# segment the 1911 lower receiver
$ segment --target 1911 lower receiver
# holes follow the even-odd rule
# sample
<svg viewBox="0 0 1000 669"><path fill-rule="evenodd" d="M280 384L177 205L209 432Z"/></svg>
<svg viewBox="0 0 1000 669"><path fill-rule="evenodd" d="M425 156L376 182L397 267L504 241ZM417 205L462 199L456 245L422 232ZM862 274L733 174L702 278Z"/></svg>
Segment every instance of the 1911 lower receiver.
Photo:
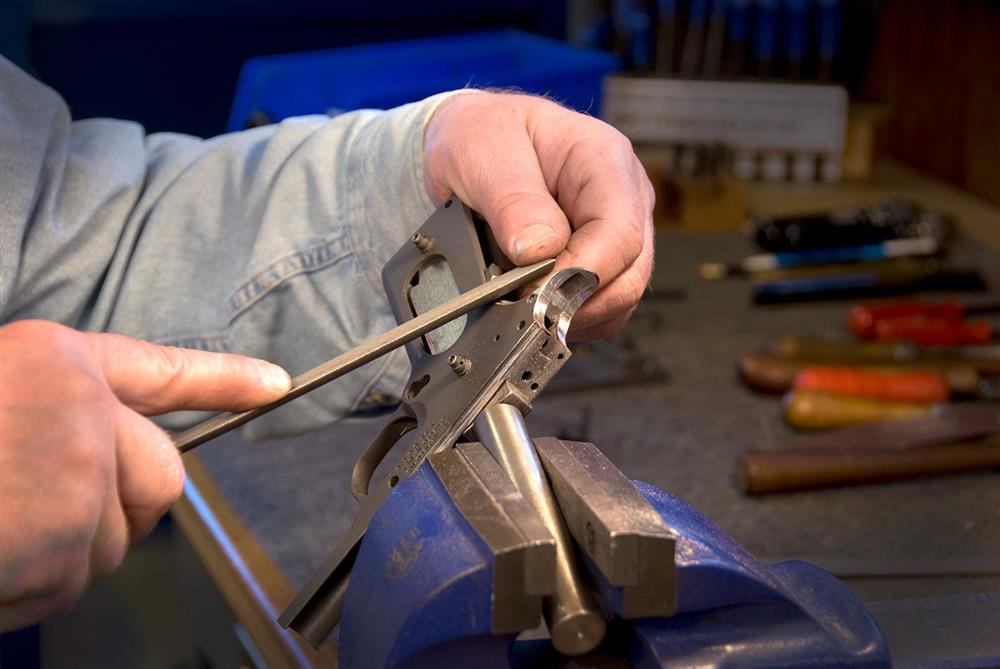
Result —
<svg viewBox="0 0 1000 669"><path fill-rule="evenodd" d="M316 647L323 643L340 620L347 585L358 547L372 517L398 483L412 475L430 454L455 446L473 426L478 416L492 403L503 402L526 414L538 394L571 355L564 339L574 312L597 287L597 275L582 269L565 269L550 277L526 297L513 296L484 306L407 344L412 371L399 408L380 434L357 461L352 476L352 491L360 506L353 523L330 556L280 616L279 623L295 630ZM387 264L382 277L397 321L403 323L449 298L479 286L502 271L505 262L496 251L483 221L456 199L446 202ZM398 444L406 449L387 475L372 486L374 471Z"/></svg>

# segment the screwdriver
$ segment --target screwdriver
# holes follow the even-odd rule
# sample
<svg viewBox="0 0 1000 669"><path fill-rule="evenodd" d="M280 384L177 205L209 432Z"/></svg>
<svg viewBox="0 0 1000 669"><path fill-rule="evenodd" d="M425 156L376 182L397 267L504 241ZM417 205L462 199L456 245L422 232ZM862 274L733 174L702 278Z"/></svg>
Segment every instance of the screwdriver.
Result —
<svg viewBox="0 0 1000 669"><path fill-rule="evenodd" d="M964 440L904 450L880 449L814 449L782 448L765 451L752 451L745 454L738 463L736 473L738 485L746 494L765 494L884 482L963 472L995 469L1000 466L1000 437L993 436L975 440Z"/></svg>
<svg viewBox="0 0 1000 669"><path fill-rule="evenodd" d="M828 367L839 366L832 361L820 359L791 359L764 353L743 355L739 363L739 372L746 385L759 392L772 393L782 393L793 387L796 378L803 370L820 365ZM905 374L915 372L931 372L939 374L945 379L949 392L966 395L979 395L983 381L981 374L974 365L953 361L923 362L866 360L852 362L867 371L891 374Z"/></svg>
<svg viewBox="0 0 1000 669"><path fill-rule="evenodd" d="M869 422L914 418L928 415L942 405L869 399L831 393L815 390L793 390L786 394L784 401L784 416L789 425L799 430L817 430Z"/></svg>
<svg viewBox="0 0 1000 669"><path fill-rule="evenodd" d="M884 319L875 323L874 338L881 341L896 340L905 340L921 346L942 346L985 345L994 340L995 328L990 320L973 320L959 321L937 318L932 319L919 316L913 317Z"/></svg>
<svg viewBox="0 0 1000 669"><path fill-rule="evenodd" d="M863 369L847 367L811 366L803 369L795 376L792 387L797 390L817 390L837 394L905 402L928 403L945 402L954 395L971 395L983 399L1000 399L1000 385L998 377L978 377L973 369L965 373L971 378L959 380L959 388L953 388L949 383L949 376L939 370L915 369L908 371L886 371L882 369Z"/></svg>
<svg viewBox="0 0 1000 669"><path fill-rule="evenodd" d="M930 320L937 320L959 322L971 315L1000 311L1000 300L976 304L969 304L954 300L946 300L931 302L919 300L906 300L860 304L850 310L848 320L850 329L861 338L875 338L877 325L880 321L920 317Z"/></svg>
<svg viewBox="0 0 1000 669"><path fill-rule="evenodd" d="M905 268L834 274L823 276L756 282L752 289L753 301L757 304L777 304L801 301L811 301L850 298L876 294L891 294L910 293L924 290L947 291L967 291L974 292L986 290L986 284L981 274L974 269L955 269L946 267L936 260L928 260Z"/></svg>
<svg viewBox="0 0 1000 669"><path fill-rule="evenodd" d="M729 276L747 276L785 268L843 263L856 263L869 262L898 257L934 255L941 250L936 240L932 238L915 238L891 240L869 245L836 247L753 255L749 256L734 264L718 263L705 263L700 266L699 273L703 279L720 279Z"/></svg>
<svg viewBox="0 0 1000 669"><path fill-rule="evenodd" d="M1000 346L994 345L946 347L920 347L905 341L847 341L807 338L792 336L782 336L768 343L769 352L781 358L825 364L907 365L932 366L957 364L970 365L983 373L1000 374Z"/></svg>

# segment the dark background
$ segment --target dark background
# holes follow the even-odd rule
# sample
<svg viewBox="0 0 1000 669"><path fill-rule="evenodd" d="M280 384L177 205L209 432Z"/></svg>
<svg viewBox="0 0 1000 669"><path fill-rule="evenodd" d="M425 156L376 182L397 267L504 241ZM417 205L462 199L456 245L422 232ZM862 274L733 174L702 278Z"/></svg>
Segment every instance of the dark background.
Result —
<svg viewBox="0 0 1000 669"><path fill-rule="evenodd" d="M64 95L75 118L107 116L140 121L148 131L174 131L206 136L223 132L242 64L250 57L454 33L512 27L561 39L566 33L566 3L525 0L465 0L346 2L238 0L39 0L4 0L0 15L0 52Z"/></svg>
<svg viewBox="0 0 1000 669"><path fill-rule="evenodd" d="M606 3L601 0L436 0L425 2L370 0L366 2L291 0L4 0L0 5L0 52L56 89L67 99L75 117L109 116L137 120L150 131L173 130L207 137L223 130L242 63L250 57L469 31L513 27L559 39L571 38L578 32L581 18ZM852 100L887 103L891 115L880 131L880 150L996 204L1000 204L1000 4L994 0L845 0L845 26L838 66L838 76L849 84Z"/></svg>

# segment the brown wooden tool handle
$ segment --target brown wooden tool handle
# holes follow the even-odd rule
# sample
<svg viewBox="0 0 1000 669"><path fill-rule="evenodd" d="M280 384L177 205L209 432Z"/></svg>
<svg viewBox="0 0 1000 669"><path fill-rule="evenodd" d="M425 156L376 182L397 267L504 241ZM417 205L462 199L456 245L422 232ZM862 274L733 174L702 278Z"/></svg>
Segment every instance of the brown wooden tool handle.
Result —
<svg viewBox="0 0 1000 669"><path fill-rule="evenodd" d="M992 437L981 440L895 451L889 450L826 450L780 449L768 451L753 451L744 455L738 463L736 474L739 486L745 493L754 495L881 482L1000 467L1000 438Z"/></svg>
<svg viewBox="0 0 1000 669"><path fill-rule="evenodd" d="M794 427L801 430L823 429L873 421L902 419L926 415L932 410L933 405L905 402L883 401L829 393L813 390L795 390L788 393L785 398L785 417L788 423Z"/></svg>
<svg viewBox="0 0 1000 669"><path fill-rule="evenodd" d="M768 352L777 357L808 361L815 364L904 365L926 368L949 367L953 365L970 366L985 374L1000 374L1000 346L992 344L953 351L946 349L923 349L902 343L881 341L837 342L798 337L789 335L772 340L768 346Z"/></svg>
<svg viewBox="0 0 1000 669"><path fill-rule="evenodd" d="M862 342L829 342L818 339L810 339L788 335L770 341L769 350L776 355L783 357L831 362L838 361L855 363L867 361L874 363L890 363L900 359L900 346L893 342L868 341Z"/></svg>
<svg viewBox="0 0 1000 669"><path fill-rule="evenodd" d="M756 353L743 356L739 363L739 371L742 379L747 386L759 392L772 393L782 393L790 389L797 374L807 367L817 364L823 364L821 360L797 359L789 359L766 353ZM962 394L974 394L978 391L980 375L974 366L962 364L933 364L921 365L899 364L866 364L861 365L867 370L889 373L899 372L934 371L944 375L952 392Z"/></svg>
<svg viewBox="0 0 1000 669"><path fill-rule="evenodd" d="M805 362L790 360L767 354L749 354L742 357L739 364L739 373L744 383L749 387L759 392L779 394L784 392L790 388L797 374L809 364Z"/></svg>
<svg viewBox="0 0 1000 669"><path fill-rule="evenodd" d="M980 382L980 374L976 367L971 365L952 364L954 365L944 365L927 369L943 374L952 393L967 395L973 395L978 393Z"/></svg>

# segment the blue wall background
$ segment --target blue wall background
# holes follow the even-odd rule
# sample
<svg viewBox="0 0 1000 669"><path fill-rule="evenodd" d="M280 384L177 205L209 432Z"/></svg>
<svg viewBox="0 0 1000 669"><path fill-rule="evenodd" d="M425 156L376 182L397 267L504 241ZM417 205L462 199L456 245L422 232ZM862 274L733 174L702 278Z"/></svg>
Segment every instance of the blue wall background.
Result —
<svg viewBox="0 0 1000 669"><path fill-rule="evenodd" d="M306 0L4 0L0 9L0 52L64 95L76 118L103 116L133 119L143 123L149 131L169 130L207 136L223 132L242 63L250 57L487 29L512 27L562 39L566 29L566 3L562 0L437 0L426 2L395 0L344 2Z"/></svg>

